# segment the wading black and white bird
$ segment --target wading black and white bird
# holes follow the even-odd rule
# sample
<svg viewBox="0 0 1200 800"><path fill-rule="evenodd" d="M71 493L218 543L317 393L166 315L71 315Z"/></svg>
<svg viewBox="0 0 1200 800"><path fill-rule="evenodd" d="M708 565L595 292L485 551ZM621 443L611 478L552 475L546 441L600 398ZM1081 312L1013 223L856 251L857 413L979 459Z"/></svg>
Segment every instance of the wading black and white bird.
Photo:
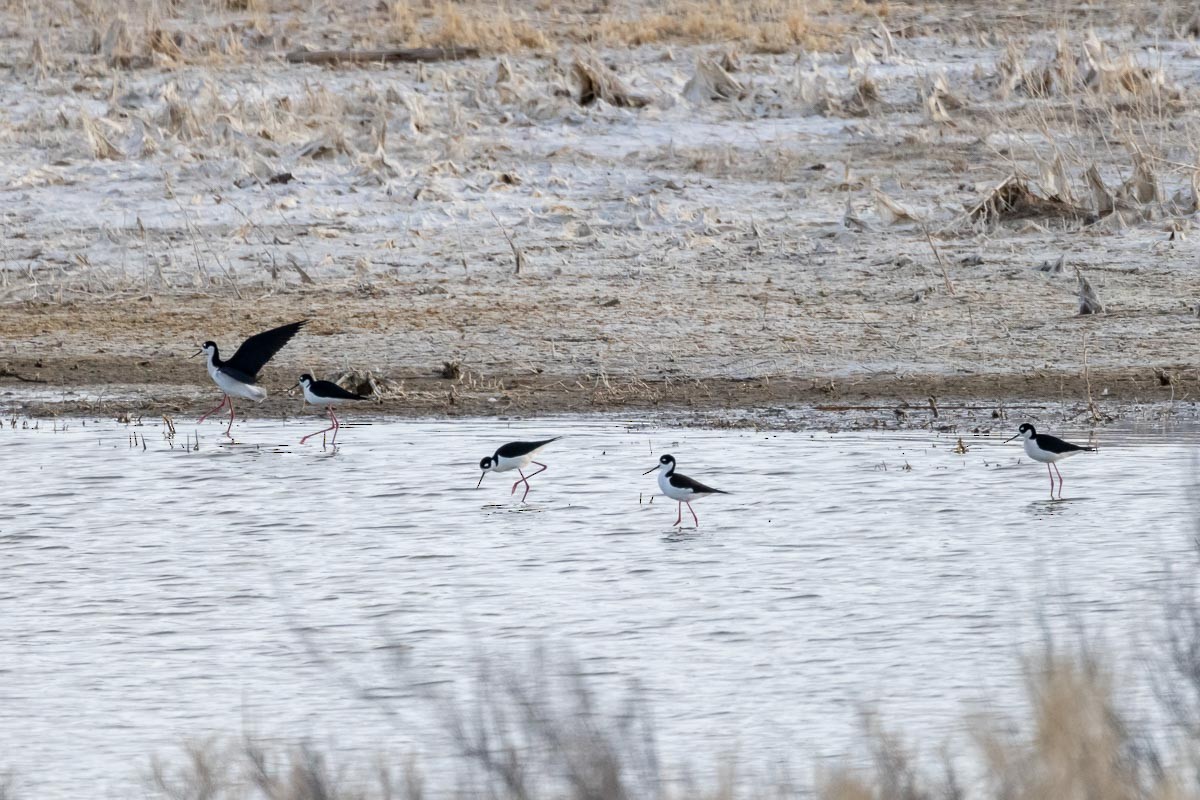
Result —
<svg viewBox="0 0 1200 800"><path fill-rule="evenodd" d="M222 360L216 343L207 340L193 356L206 355L207 369L210 376L223 393L223 398L220 404L199 419L199 424L228 403L231 417L225 433L230 434L235 414L232 396L260 402L267 397L267 391L257 384L258 373L273 356L289 342L307 320L302 320L251 336L243 342L231 358Z"/></svg>
<svg viewBox="0 0 1200 800"><path fill-rule="evenodd" d="M1025 452L1031 459L1046 464L1050 480L1051 499L1054 499L1054 473L1058 473L1059 483L1059 499L1062 499L1063 479L1055 462L1079 453L1094 451L1093 447L1076 445L1050 435L1037 433L1033 425L1025 423L1018 428L1018 433L1006 441L1006 443L1022 437ZM1053 464L1053 473L1050 472Z"/></svg>
<svg viewBox="0 0 1200 800"><path fill-rule="evenodd" d="M563 437L555 437L550 439L530 442L510 442L498 448L492 456L484 457L479 464L482 472L477 488L481 485L483 479L488 472L504 472L516 469L522 477L513 484L510 495L514 493L517 487L524 482L526 488L522 498L523 503L530 490L529 479L547 469L546 465L534 460L534 456L551 443ZM532 464L541 468L527 476L522 470Z"/></svg>
<svg viewBox="0 0 1200 800"><path fill-rule="evenodd" d="M333 434L331 445L336 445L336 437L341 425L334 412L334 406L371 399L367 396L348 391L334 382L322 380L314 380L312 376L308 373L301 375L296 386L301 386L305 402L315 405L325 405L332 423L330 427L305 436L301 438L300 444L304 444L308 439L332 430Z"/></svg>
<svg viewBox="0 0 1200 800"><path fill-rule="evenodd" d="M697 527L699 523L691 502L715 494L729 494L728 492L710 487L675 471L676 465L675 457L669 455L663 455L656 466L643 474L659 471L658 484L663 494L679 503L679 511L675 525L682 524L682 507L686 502Z"/></svg>

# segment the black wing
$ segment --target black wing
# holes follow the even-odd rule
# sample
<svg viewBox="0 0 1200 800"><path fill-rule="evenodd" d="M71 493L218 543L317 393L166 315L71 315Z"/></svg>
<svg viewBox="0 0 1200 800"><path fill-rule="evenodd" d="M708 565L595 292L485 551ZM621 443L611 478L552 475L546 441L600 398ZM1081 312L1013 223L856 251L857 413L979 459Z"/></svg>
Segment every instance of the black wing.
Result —
<svg viewBox="0 0 1200 800"><path fill-rule="evenodd" d="M225 365L251 378L256 378L259 371L276 353L286 345L308 320L303 320L257 334L246 339L230 359L225 360Z"/></svg>
<svg viewBox="0 0 1200 800"><path fill-rule="evenodd" d="M1085 446L1081 446L1070 443L1053 436L1045 434L1037 434L1036 439L1036 443L1042 450L1053 453L1064 453L1078 451L1091 451L1095 448Z"/></svg>
<svg viewBox="0 0 1200 800"><path fill-rule="evenodd" d="M672 486L681 489L687 489L697 494L716 493L727 494L728 492L710 487L684 475L677 473L673 473L668 479Z"/></svg>
<svg viewBox="0 0 1200 800"><path fill-rule="evenodd" d="M496 457L512 458L519 458L563 437L555 437L546 440L531 442L514 442L508 443L498 448L495 454Z"/></svg>
<svg viewBox="0 0 1200 800"><path fill-rule="evenodd" d="M348 400L366 400L370 398L360 394L348 391L339 385L331 381L319 380L312 383L309 388L312 393L323 398L330 398Z"/></svg>

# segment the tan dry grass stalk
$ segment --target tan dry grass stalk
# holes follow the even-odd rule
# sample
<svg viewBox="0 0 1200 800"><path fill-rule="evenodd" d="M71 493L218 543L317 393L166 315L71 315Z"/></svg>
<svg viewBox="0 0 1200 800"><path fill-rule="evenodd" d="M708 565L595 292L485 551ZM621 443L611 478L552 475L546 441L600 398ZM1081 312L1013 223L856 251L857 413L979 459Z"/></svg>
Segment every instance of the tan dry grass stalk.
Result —
<svg viewBox="0 0 1200 800"><path fill-rule="evenodd" d="M1027 686L1030 714L1026 731L1013 734L1011 721L982 716L970 725L984 771L984 784L968 796L1012 800L1177 800L1197 797L1195 790L1185 790L1186 777L1166 771L1154 755L1146 753L1115 707L1111 675L1091 660L1048 655L1030 669ZM819 800L881 800L885 798L958 799L965 795L951 780L933 778L914 767L912 752L873 724L866 731L871 742L872 764L864 769L838 768L824 778L817 793Z"/></svg>
<svg viewBox="0 0 1200 800"><path fill-rule="evenodd" d="M85 112L80 112L80 122L92 154L94 158L108 160L118 160L124 157L122 151L111 142L102 126L102 122L95 119Z"/></svg>
<svg viewBox="0 0 1200 800"><path fill-rule="evenodd" d="M486 1L431 4L417 0L395 0L387 5L384 26L394 42L411 46L472 46L491 53L549 50L571 44L588 43L600 46L640 46L654 44L720 43L741 46L750 51L780 53L798 49L833 49L840 45L846 24L833 20L833 13L867 14L867 6L857 1L847 7L824 0L809 3L802 0L669 0L665 3L601 6L591 3L536 4L532 5ZM879 7L872 7L871 15L881 12Z"/></svg>
<svg viewBox="0 0 1200 800"><path fill-rule="evenodd" d="M641 14L628 16L607 15L587 33L595 40L610 45L641 45L663 43L701 43L705 42L738 43L754 51L777 53L799 48L812 49L830 49L838 44L846 29L823 15L832 9L827 2L798 2L794 0L752 0L745 2L730 0L675 0L664 4L659 13L640 8ZM854 3L844 11L854 11Z"/></svg>

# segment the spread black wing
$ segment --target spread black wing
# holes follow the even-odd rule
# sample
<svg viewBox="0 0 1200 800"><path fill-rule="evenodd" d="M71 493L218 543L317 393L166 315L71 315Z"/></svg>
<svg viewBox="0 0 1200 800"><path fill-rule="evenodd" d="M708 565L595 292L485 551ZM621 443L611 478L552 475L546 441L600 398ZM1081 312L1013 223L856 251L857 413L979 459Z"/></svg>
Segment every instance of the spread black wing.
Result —
<svg viewBox="0 0 1200 800"><path fill-rule="evenodd" d="M690 490L695 494L718 493L724 494L728 492L710 487L684 475L677 473L673 473L669 478L671 485L677 488Z"/></svg>
<svg viewBox="0 0 1200 800"><path fill-rule="evenodd" d="M1037 434L1036 439L1036 444L1043 450L1052 453L1063 453L1079 451L1092 451L1093 447L1082 446L1073 444L1053 436L1045 434Z"/></svg>
<svg viewBox="0 0 1200 800"><path fill-rule="evenodd" d="M319 380L310 384L310 391L318 397L348 400L365 400L370 399L366 396L352 392L331 381Z"/></svg>
<svg viewBox="0 0 1200 800"><path fill-rule="evenodd" d="M519 458L563 437L555 437L550 439L533 442L512 442L499 447L495 454L497 457L512 458Z"/></svg>
<svg viewBox="0 0 1200 800"><path fill-rule="evenodd" d="M281 349L286 345L307 321L306 319L257 334L246 339L230 359L226 360L223 364L253 379L265 364Z"/></svg>

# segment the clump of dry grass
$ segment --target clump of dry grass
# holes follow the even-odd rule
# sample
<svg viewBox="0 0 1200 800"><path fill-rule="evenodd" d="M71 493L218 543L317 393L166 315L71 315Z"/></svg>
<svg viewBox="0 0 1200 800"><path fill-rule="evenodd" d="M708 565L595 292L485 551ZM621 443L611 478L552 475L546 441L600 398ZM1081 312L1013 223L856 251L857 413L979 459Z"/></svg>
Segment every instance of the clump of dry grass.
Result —
<svg viewBox="0 0 1200 800"><path fill-rule="evenodd" d="M1031 190L1026 181L1014 176L1007 179L989 192L967 211L970 217L988 224L1027 219L1060 219L1086 223L1095 221L1098 216L1085 209L1073 206L1058 196L1043 197Z"/></svg>
<svg viewBox="0 0 1200 800"><path fill-rule="evenodd" d="M1200 797L1189 763L1171 764L1128 723L1116 704L1112 675L1096 660L1085 655L1069 656L1050 652L1027 669L1027 715L1020 721L982 714L966 720L976 746L972 761L980 768L968 789L958 777L948 755L933 764L869 714L864 725L865 766L839 766L823 774L814 790L792 785L722 777L711 785L675 784L664 769L645 700L634 686L622 701L599 697L574 663L538 654L532 664L503 668L485 657L479 662L472 690L462 697L436 700L458 756L459 773L442 773L432 786L414 760L357 772L333 766L328 758L307 745L272 753L251 740L232 746L201 745L185 748L182 763L155 762L150 781L157 795L175 800L196 798L285 800L419 798L429 795L515 800L626 800L639 797L812 798L827 800L1192 800Z"/></svg>
<svg viewBox="0 0 1200 800"><path fill-rule="evenodd" d="M605 44L635 46L664 43L736 42L755 52L781 53L798 48L825 49L834 47L845 32L844 24L832 18L832 6L825 3L797 2L793 0L751 0L747 3L728 0L674 0L663 5L658 13L643 8L642 13L626 16L612 15L603 17L587 34L588 38ZM840 10L853 12L856 3Z"/></svg>
<svg viewBox="0 0 1200 800"><path fill-rule="evenodd" d="M1092 105L1108 106L1131 113L1160 113L1166 107L1180 105L1181 91L1168 82L1162 67L1141 65L1133 51L1101 40L1093 31L1075 42L1065 33L1060 34L1054 55L1047 60L1028 61L1017 40L1010 41L1001 59L997 62L995 82L1001 99L1015 93L1037 99L1066 98Z"/></svg>
<svg viewBox="0 0 1200 800"><path fill-rule="evenodd" d="M1007 800L1179 800L1200 796L1184 771L1172 772L1129 726L1115 705L1111 674L1090 658L1047 655L1028 674L1029 717L1022 726L994 718L976 718L971 726L983 772L983 784L975 791L965 791L948 767L941 775L932 775L916 761L911 750L873 723L867 731L872 763L863 769L839 768L824 778L816 795L822 800L875 800L879 798L897 798L901 800L958 800L966 796Z"/></svg>
<svg viewBox="0 0 1200 800"><path fill-rule="evenodd" d="M665 3L636 3L617 7L573 2L530 6L486 1L431 4L410 0L395 0L386 6L385 28L394 41L413 46L468 46L492 53L506 53L526 50L543 51L579 42L603 46L638 46L660 44L730 43L755 52L780 53L798 49L828 49L839 45L846 28L845 16L867 11L858 2L843 6L826 2L803 2L799 0L670 0Z"/></svg>
<svg viewBox="0 0 1200 800"><path fill-rule="evenodd" d="M431 33L424 37L424 43L430 46L461 46L476 47L487 52L509 52L528 49L535 50L548 49L551 41L543 31L511 9L494 9L480 13L445 2L436 13L437 23Z"/></svg>
<svg viewBox="0 0 1200 800"><path fill-rule="evenodd" d="M618 107L643 107L650 101L645 98L633 93L615 73L596 58L579 58L573 65L573 75L580 88L578 101L581 105L588 106L599 100Z"/></svg>
<svg viewBox="0 0 1200 800"><path fill-rule="evenodd" d="M1200 595L1186 579L1176 581L1165 602L1168 641L1164 658L1151 664L1161 706L1176 725L1147 736L1120 706L1113 674L1087 646L1065 651L1048 643L1040 656L1026 663L1026 702L1018 717L985 712L968 716L964 726L974 742L970 782L959 780L955 765L964 763L942 748L914 747L886 729L876 715L865 715L861 745L867 758L862 766L840 765L822 775L813 789L782 782L762 782L722 769L710 785L673 782L660 756L652 714L638 685L630 683L625 697L599 696L574 659L537 650L529 663L498 662L480 653L468 688L426 698L437 708L460 765L430 786L413 759L356 773L331 766L328 759L308 745L273 754L251 740L225 749L209 744L187 748L183 765L155 764L151 782L160 795L170 798L304 800L356 798L487 797L497 800L628 800L632 798L814 798L828 800L1200 800L1200 759L1194 746L1200 737ZM354 695L369 696L352 681L345 686ZM397 710L377 699L391 719ZM919 754L942 751L940 761Z"/></svg>
<svg viewBox="0 0 1200 800"><path fill-rule="evenodd" d="M184 763L173 765L157 759L153 762L148 782L150 793L169 800L245 800L259 796L265 800L361 800L393 797L390 777L384 769L375 777L349 777L341 771L332 769L326 756L305 744L282 752L270 752L254 740L246 740L239 746L222 746L209 742L189 745L184 750ZM411 782L414 776L409 776L404 797L417 798L422 796L419 784Z"/></svg>

